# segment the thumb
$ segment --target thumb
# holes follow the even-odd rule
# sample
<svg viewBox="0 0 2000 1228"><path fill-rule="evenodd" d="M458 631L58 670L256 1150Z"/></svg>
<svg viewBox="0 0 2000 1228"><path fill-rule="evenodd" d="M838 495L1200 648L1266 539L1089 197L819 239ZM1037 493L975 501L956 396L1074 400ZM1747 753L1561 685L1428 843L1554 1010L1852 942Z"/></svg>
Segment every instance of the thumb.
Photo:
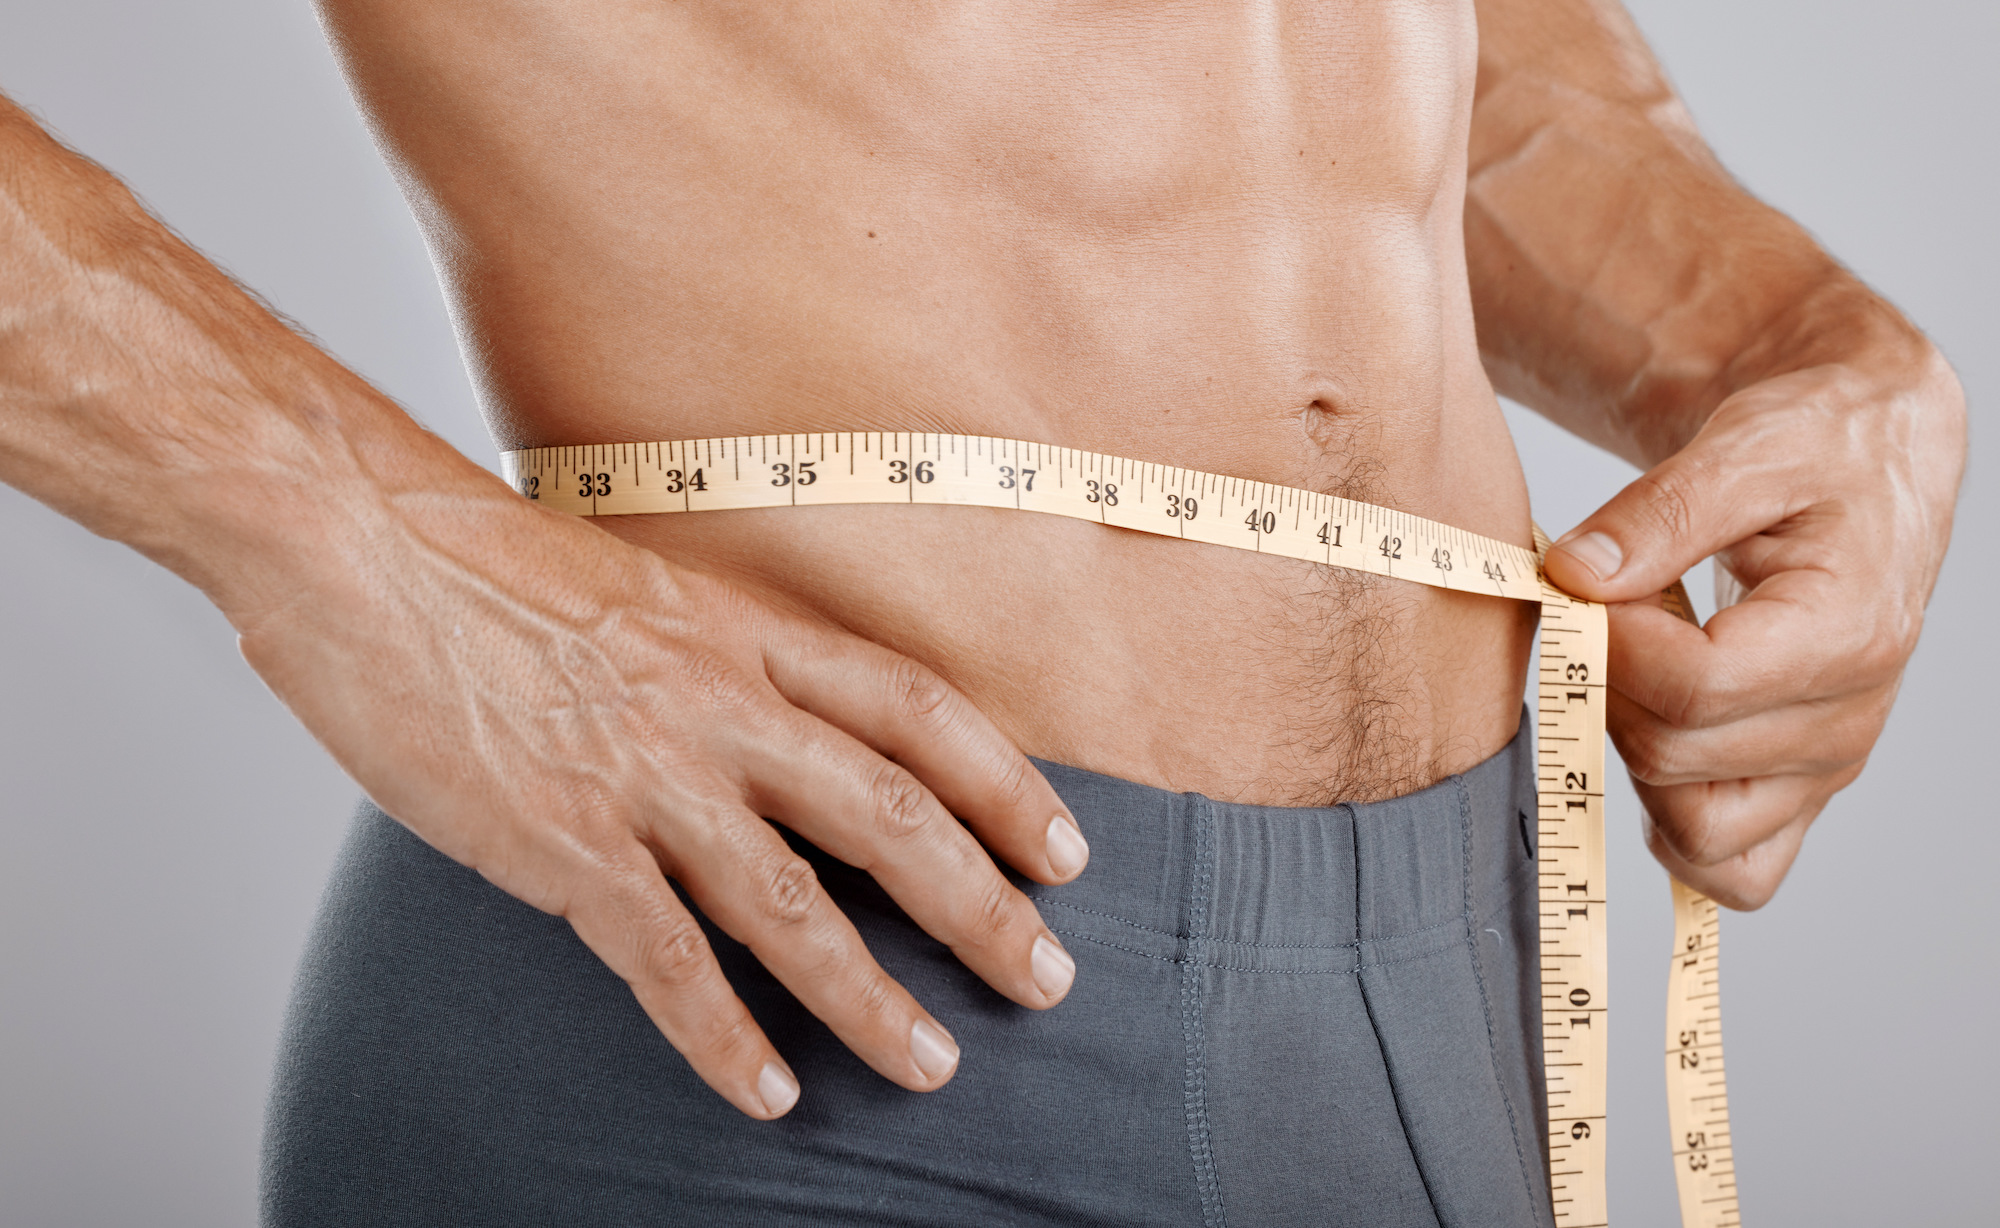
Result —
<svg viewBox="0 0 2000 1228"><path fill-rule="evenodd" d="M1625 602L1649 597L1670 585L1698 562L1774 524L1786 516L1784 483L1775 480L1773 469L1729 446L1731 432L1703 432L1679 452L1637 479L1563 537L1551 548L1545 564L1549 578L1564 590L1597 602Z"/></svg>

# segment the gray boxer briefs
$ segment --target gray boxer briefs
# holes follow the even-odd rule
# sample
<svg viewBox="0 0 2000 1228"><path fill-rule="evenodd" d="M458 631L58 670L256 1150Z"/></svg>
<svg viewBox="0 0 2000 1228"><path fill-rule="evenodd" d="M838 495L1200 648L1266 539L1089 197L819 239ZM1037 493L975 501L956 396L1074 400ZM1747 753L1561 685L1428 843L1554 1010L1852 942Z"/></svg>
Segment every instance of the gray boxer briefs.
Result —
<svg viewBox="0 0 2000 1228"><path fill-rule="evenodd" d="M803 1095L791 1115L770 1124L743 1118L695 1078L618 981L559 920L517 902L364 804L341 857L300 976L277 1069L265 1143L264 1214L268 1225L883 1225L1060 1224L1524 1228L1550 1225L1540 1074L1532 744L1525 730L1506 750L1463 775L1390 802L1306 809L1228 804L1041 763L1094 848L1087 873L1064 888L1024 884L1079 965L1074 990L1054 1011L1032 1012L1002 999L911 923L869 878L799 844L880 961L952 1031L964 1053L954 1081L929 1095L903 1091L868 1070L729 938L709 929L726 972L801 1079Z"/></svg>

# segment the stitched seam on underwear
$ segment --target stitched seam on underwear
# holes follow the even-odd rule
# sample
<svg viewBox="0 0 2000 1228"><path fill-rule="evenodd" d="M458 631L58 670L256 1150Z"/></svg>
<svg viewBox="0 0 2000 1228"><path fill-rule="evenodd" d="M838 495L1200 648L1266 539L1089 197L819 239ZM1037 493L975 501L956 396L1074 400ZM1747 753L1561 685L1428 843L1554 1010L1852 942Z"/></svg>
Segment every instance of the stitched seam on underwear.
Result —
<svg viewBox="0 0 2000 1228"><path fill-rule="evenodd" d="M1372 962L1345 969L1296 969L1240 966L1178 956L1166 956L1127 946L1089 934L1050 926L1052 933L1161 962L1179 965L1193 965L1217 970L1254 974L1329 976L1352 976L1363 970L1389 967L1436 958L1455 949L1455 945L1448 945L1417 954Z"/></svg>
<svg viewBox="0 0 2000 1228"><path fill-rule="evenodd" d="M1430 1176L1419 1158L1399 1083L1382 1036L1382 1029L1368 990L1368 979L1357 977L1357 985L1389 1086L1393 1106L1404 1134L1405 1144L1424 1191L1435 1222L1442 1228L1444 1222ZM1374 884L1366 878L1367 870L1363 855L1361 822L1350 806L1350 828L1354 845L1354 863L1356 868L1355 923L1357 934L1366 933L1362 912Z"/></svg>
<svg viewBox="0 0 2000 1228"><path fill-rule="evenodd" d="M1504 913L1511 912L1514 903L1523 895L1538 888L1540 884L1532 877L1525 877L1511 885L1503 898L1477 918L1480 925Z"/></svg>
<svg viewBox="0 0 2000 1228"><path fill-rule="evenodd" d="M1357 950L1363 944L1359 941L1336 944L1295 944L1267 943L1204 937L1199 940L1208 944L1232 946L1260 950ZM1035 902L1060 906L1074 912L1110 920L1139 931L1180 941L1190 939L1190 935L1175 933L1137 923L1115 915L1060 901L1041 898ZM1370 941L1380 942L1405 940L1438 930L1457 927L1463 923L1461 918L1450 920Z"/></svg>
<svg viewBox="0 0 2000 1228"><path fill-rule="evenodd" d="M1474 871L1473 856L1474 846L1471 799L1463 775L1452 777L1459 796L1463 853L1463 886L1468 950L1481 1002L1489 1043L1489 1059L1496 1088L1506 1112L1531 1212L1536 1206L1533 1183L1522 1144L1517 1113L1502 1074L1493 1012L1480 953L1473 895Z"/></svg>
<svg viewBox="0 0 2000 1228"><path fill-rule="evenodd" d="M1205 1228L1224 1228L1224 1217L1207 1116L1205 1077L1205 1039L1199 961L1192 958L1193 943L1200 940L1207 926L1212 831L1207 799L1194 793L1185 796L1195 848L1188 892L1187 938L1180 943L1187 956L1181 959L1182 1020L1186 1058L1184 1109L1189 1138L1189 1148Z"/></svg>

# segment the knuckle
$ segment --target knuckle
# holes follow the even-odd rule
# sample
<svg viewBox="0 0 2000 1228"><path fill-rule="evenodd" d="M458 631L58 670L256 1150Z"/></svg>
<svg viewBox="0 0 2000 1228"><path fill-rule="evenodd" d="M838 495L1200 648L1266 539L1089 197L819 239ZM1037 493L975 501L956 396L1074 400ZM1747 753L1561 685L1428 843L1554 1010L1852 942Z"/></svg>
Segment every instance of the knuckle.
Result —
<svg viewBox="0 0 2000 1228"><path fill-rule="evenodd" d="M1656 854L1664 853L1692 864L1696 864L1683 823L1673 816L1658 816L1648 831L1648 843L1653 845Z"/></svg>
<svg viewBox="0 0 2000 1228"><path fill-rule="evenodd" d="M1695 866L1712 865L1718 860L1711 852L1717 840L1719 827L1710 797L1692 801L1683 796L1666 805L1652 804L1655 813L1648 831L1649 840L1681 860Z"/></svg>
<svg viewBox="0 0 2000 1228"><path fill-rule="evenodd" d="M1010 752L1005 758L994 781L998 802L1007 807L1017 809L1025 808L1030 801L1040 778L1024 755Z"/></svg>
<svg viewBox="0 0 2000 1228"><path fill-rule="evenodd" d="M934 672L909 658L899 657L890 667L889 685L899 715L906 721L920 725L934 724L943 718L950 704L952 692L948 684Z"/></svg>
<svg viewBox="0 0 2000 1228"><path fill-rule="evenodd" d="M621 860L640 825L638 809L626 794L594 774L575 772L555 784L554 811L562 826L598 864L607 864Z"/></svg>
<svg viewBox="0 0 2000 1228"><path fill-rule="evenodd" d="M773 620L773 609L737 583L698 571L673 567L647 568L641 605L651 626L676 633L675 638L694 643L731 642L741 644L768 630Z"/></svg>
<svg viewBox="0 0 2000 1228"><path fill-rule="evenodd" d="M1737 890L1730 906L1739 911L1755 911L1761 909L1774 898L1782 880L1776 875L1758 875Z"/></svg>
<svg viewBox="0 0 2000 1228"><path fill-rule="evenodd" d="M1694 523L1694 510L1687 479L1675 469L1664 473L1647 473L1634 480L1632 487L1637 496L1642 517L1651 523L1647 526L1662 534L1670 541L1681 541L1691 535Z"/></svg>
<svg viewBox="0 0 2000 1228"><path fill-rule="evenodd" d="M749 709L757 699L757 690L744 670L721 654L711 649L698 647L685 647L672 654L670 672L681 701L717 715Z"/></svg>
<svg viewBox="0 0 2000 1228"><path fill-rule="evenodd" d="M730 794L736 791L726 781L702 778L691 772L681 774L675 795L660 796L668 790L658 789L641 838L661 871L672 879L702 878L718 865L753 863L764 853L769 835L768 825L746 816L741 803Z"/></svg>
<svg viewBox="0 0 2000 1228"><path fill-rule="evenodd" d="M1885 630L1880 633L1864 637L1839 668L1842 676L1879 680L1893 678L1901 672L1914 646L1914 634L1906 641L1902 634L1894 630Z"/></svg>
<svg viewBox="0 0 2000 1228"><path fill-rule="evenodd" d="M1729 868L1711 876L1703 891L1735 911L1754 911L1760 909L1774 897L1784 877L1784 869L1773 870L1767 867L1742 866Z"/></svg>
<svg viewBox="0 0 2000 1228"><path fill-rule="evenodd" d="M795 927L809 922L817 912L820 887L817 877L809 863L799 857L786 855L763 872L759 892L760 904L768 920L782 926Z"/></svg>
<svg viewBox="0 0 2000 1228"><path fill-rule="evenodd" d="M1708 729L1738 716L1744 689L1729 671L1717 669L1692 678L1675 698L1666 717L1678 729Z"/></svg>
<svg viewBox="0 0 2000 1228"><path fill-rule="evenodd" d="M869 789L878 828L883 835L895 841L903 841L922 835L930 828L934 816L927 791L908 771L885 761Z"/></svg>
<svg viewBox="0 0 2000 1228"><path fill-rule="evenodd" d="M713 1012L701 1017L694 1029L695 1034L688 1039L687 1046L712 1060L721 1060L728 1055L758 1052L763 1048L761 1032L741 1008Z"/></svg>
<svg viewBox="0 0 2000 1228"><path fill-rule="evenodd" d="M1720 866L1740 855L1749 839L1741 821L1743 817L1725 814L1727 807L1716 799L1712 789L1702 803L1694 807L1682 836L1684 847L1682 855L1692 865L1708 869Z"/></svg>
<svg viewBox="0 0 2000 1228"><path fill-rule="evenodd" d="M878 1025L883 1021L893 1021L902 1013L900 996L887 976L872 967L863 969L846 995L846 1009L868 1025Z"/></svg>
<svg viewBox="0 0 2000 1228"><path fill-rule="evenodd" d="M1670 754L1665 745L1667 739L1657 730L1650 727L1625 731L1618 740L1617 749L1629 772L1644 785L1664 785L1670 773Z"/></svg>
<svg viewBox="0 0 2000 1228"><path fill-rule="evenodd" d="M1814 765L1822 772L1840 772L1865 763L1872 751L1881 729L1880 723L1866 717L1844 723L1819 744L1813 756Z"/></svg>
<svg viewBox="0 0 2000 1228"><path fill-rule="evenodd" d="M1011 886L995 874L989 883L979 892L967 917L968 937L974 942L982 945L993 942L1006 934L1014 927L1017 916L1016 902L1018 895Z"/></svg>
<svg viewBox="0 0 2000 1228"><path fill-rule="evenodd" d="M637 936L637 965L643 977L651 982L665 986L684 989L705 979L710 959L708 943L693 919L684 917L648 925Z"/></svg>

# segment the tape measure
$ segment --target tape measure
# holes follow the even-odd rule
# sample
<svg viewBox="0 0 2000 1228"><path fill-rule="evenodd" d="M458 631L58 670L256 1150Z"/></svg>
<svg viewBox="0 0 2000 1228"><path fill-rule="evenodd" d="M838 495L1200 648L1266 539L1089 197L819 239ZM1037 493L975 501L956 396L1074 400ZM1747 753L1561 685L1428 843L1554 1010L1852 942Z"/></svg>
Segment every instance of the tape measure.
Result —
<svg viewBox="0 0 2000 1228"><path fill-rule="evenodd" d="M586 516L867 503L953 504L1036 511L1402 579L1443 589L1536 601L1542 608L1537 726L1542 1010L1552 1201L1558 1228L1603 1228L1608 1222L1605 1176L1608 988L1603 791L1607 625L1603 607L1568 595L1545 581L1538 562L1549 543L1537 528L1535 552L1391 509L1296 488L1018 440L948 434L843 432L541 448L504 454L504 474L523 494L555 509ZM1674 881L1675 946L1669 968L1666 1062L1670 1126L1684 1228L1734 1228L1739 1223L1719 1025L1717 908L1712 901ZM1692 622L1694 615L1678 582L1668 595L1668 608Z"/></svg>

